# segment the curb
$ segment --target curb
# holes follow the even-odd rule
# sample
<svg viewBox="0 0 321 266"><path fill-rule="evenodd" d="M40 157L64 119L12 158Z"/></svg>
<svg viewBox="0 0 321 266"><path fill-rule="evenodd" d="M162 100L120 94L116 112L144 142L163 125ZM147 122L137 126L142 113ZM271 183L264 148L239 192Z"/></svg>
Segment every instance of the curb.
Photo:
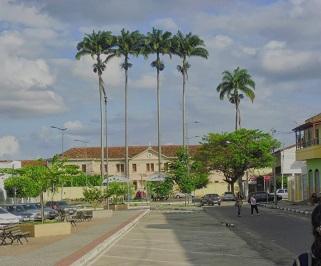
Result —
<svg viewBox="0 0 321 266"><path fill-rule="evenodd" d="M278 209L284 211L290 212L298 214L302 214L303 215L308 216L312 214L312 211L302 210L292 208L276 206L267 204L257 204L260 206L265 208L274 209Z"/></svg>
<svg viewBox="0 0 321 266"><path fill-rule="evenodd" d="M62 266L73 265L71 266L87 265L99 255L104 252L106 248L110 246L122 236L125 234L137 224L139 220L145 216L151 210L145 210L133 218L121 224L113 230L95 239L85 246L79 250L64 258L55 264L57 266Z"/></svg>

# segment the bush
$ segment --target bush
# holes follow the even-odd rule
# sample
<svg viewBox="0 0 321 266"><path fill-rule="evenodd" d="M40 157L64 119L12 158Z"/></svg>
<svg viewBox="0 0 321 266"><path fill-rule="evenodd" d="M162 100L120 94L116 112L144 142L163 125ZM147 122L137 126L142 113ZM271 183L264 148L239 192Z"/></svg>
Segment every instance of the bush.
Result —
<svg viewBox="0 0 321 266"><path fill-rule="evenodd" d="M102 190L98 188L94 187L89 187L91 188L84 188L83 194L86 201L87 201L95 208L96 208L102 203L104 199L104 195Z"/></svg>

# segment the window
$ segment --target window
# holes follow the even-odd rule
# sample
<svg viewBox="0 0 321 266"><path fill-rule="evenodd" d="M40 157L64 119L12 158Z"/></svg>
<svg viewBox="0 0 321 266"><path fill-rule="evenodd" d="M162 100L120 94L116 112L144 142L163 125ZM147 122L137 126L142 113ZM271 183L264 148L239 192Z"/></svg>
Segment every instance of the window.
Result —
<svg viewBox="0 0 321 266"><path fill-rule="evenodd" d="M108 172L107 165L106 163L105 166L105 172Z"/></svg>
<svg viewBox="0 0 321 266"><path fill-rule="evenodd" d="M124 164L116 164L117 172L122 172L123 174L124 170Z"/></svg>
<svg viewBox="0 0 321 266"><path fill-rule="evenodd" d="M164 163L164 171L168 171L169 167L169 164L168 163Z"/></svg>
<svg viewBox="0 0 321 266"><path fill-rule="evenodd" d="M146 165L146 171L149 172L150 172L150 164L148 162Z"/></svg>
<svg viewBox="0 0 321 266"><path fill-rule="evenodd" d="M136 164L132 164L132 170L133 172L137 172L137 165Z"/></svg>
<svg viewBox="0 0 321 266"><path fill-rule="evenodd" d="M86 173L86 164L82 164L81 168L82 166L82 172Z"/></svg>
<svg viewBox="0 0 321 266"><path fill-rule="evenodd" d="M154 163L147 163L146 166L146 171L149 172L154 172Z"/></svg>
<svg viewBox="0 0 321 266"><path fill-rule="evenodd" d="M151 165L151 172L154 172L154 163L149 164Z"/></svg>

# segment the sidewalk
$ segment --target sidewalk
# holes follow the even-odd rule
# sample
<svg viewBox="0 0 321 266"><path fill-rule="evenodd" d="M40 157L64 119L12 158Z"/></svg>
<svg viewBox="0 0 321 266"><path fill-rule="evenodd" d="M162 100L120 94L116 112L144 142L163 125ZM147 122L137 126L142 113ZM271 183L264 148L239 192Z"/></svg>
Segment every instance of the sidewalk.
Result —
<svg viewBox="0 0 321 266"><path fill-rule="evenodd" d="M274 205L274 203L260 203L259 205L263 207L274 209L279 209L283 211L286 211L294 213L303 215L307 215L307 216L311 215L313 210L316 205L313 205L315 206L299 203L295 203L287 201L283 201L283 200L278 202L277 206Z"/></svg>
<svg viewBox="0 0 321 266"><path fill-rule="evenodd" d="M89 251L102 241L118 231L132 221L142 213L142 210L129 210L125 211L114 212L113 217L97 219L90 224L85 228L79 228L77 232L65 237L60 236L49 238L42 238L40 239L30 238L30 242L23 245L1 246L0 253L1 266L14 266L18 265L31 266L44 265L48 266L53 265L68 265L77 259L81 257L84 253ZM86 222L79 224L79 227L86 226Z"/></svg>
<svg viewBox="0 0 321 266"><path fill-rule="evenodd" d="M117 266L132 266L136 265L145 266L181 265L186 266L211 265L226 265L230 266L245 265L258 265L263 266L274 265L273 262L266 260L250 247L229 228L221 224L217 219L201 210L197 211L161 210L157 211L155 210L146 215L138 222L134 228L122 237L97 258L91 265L98 266L110 265Z"/></svg>

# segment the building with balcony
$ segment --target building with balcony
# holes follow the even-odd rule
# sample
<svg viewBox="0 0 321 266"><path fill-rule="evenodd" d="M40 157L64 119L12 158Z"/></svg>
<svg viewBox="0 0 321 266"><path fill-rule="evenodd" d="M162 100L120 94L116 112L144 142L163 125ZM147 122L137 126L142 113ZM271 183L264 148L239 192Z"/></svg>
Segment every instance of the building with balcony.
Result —
<svg viewBox="0 0 321 266"><path fill-rule="evenodd" d="M296 139L296 160L301 161L306 161L307 171L307 176L303 180L303 188L304 198L307 199L311 196L312 193L319 193L321 190L321 180L320 180L321 162L321 113L306 120L305 123L293 129L295 133Z"/></svg>

